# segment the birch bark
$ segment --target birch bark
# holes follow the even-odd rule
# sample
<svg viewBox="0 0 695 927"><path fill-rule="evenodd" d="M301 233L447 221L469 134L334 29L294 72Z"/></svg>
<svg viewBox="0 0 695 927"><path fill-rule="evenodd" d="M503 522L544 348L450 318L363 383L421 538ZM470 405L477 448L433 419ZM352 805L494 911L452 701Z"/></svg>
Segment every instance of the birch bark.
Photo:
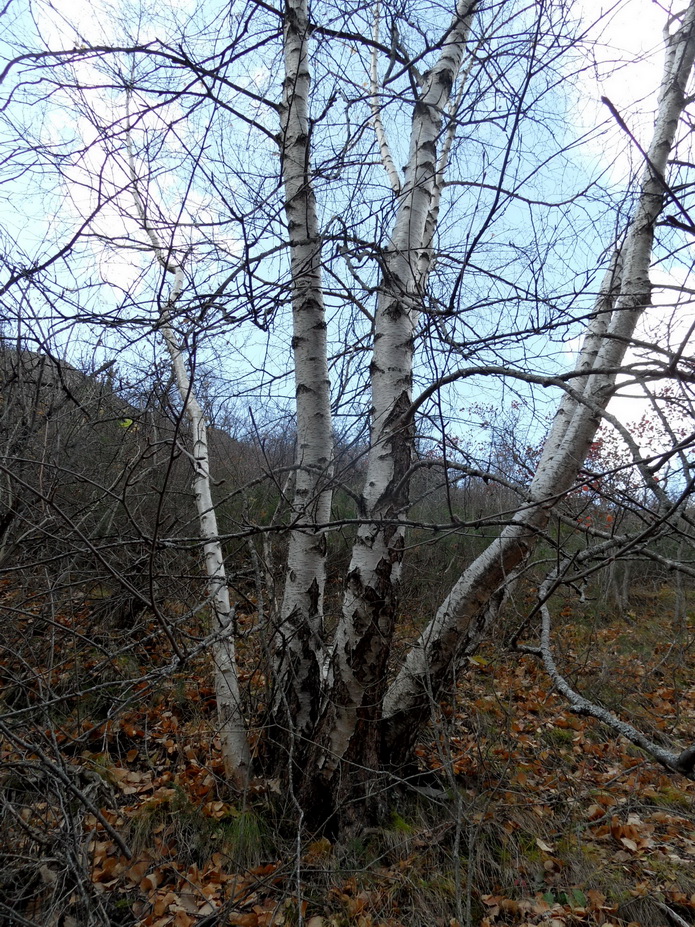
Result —
<svg viewBox="0 0 695 927"><path fill-rule="evenodd" d="M519 511L497 539L463 573L412 650L385 697L383 710L386 759L395 763L403 762L415 733L429 713L431 705L459 658L473 651L489 627L490 604L511 574L528 558L558 499L571 488L594 437L614 386L617 375L598 371L620 367L640 316L651 300L649 273L655 223L667 198L663 179L686 100L685 89L695 58L695 0L691 1L677 31L667 39L667 53L654 130L635 211L620 252L606 276L592 322L586 336L577 369L585 374L560 404L530 488L531 503Z"/></svg>
<svg viewBox="0 0 695 927"><path fill-rule="evenodd" d="M429 221L438 201L437 149L443 120L461 65L474 13L471 0L458 0L452 21L443 38L439 59L423 80L422 91L413 113L409 156L402 185L397 182L390 157L384 161L398 204L394 229L383 263L383 275L378 299L371 369L372 400L370 446L360 514L364 519L358 531L348 571L342 612L332 657L330 691L319 727L316 767L324 789L347 760L354 770L375 768L379 752L379 725L387 662L392 639L405 534L397 523L408 502L408 486L403 477L410 467L413 438L412 426L401 424L411 401L412 364L414 337L429 264L432 231ZM375 72L372 68L372 95L379 147L382 153L389 151L378 115Z"/></svg>
<svg viewBox="0 0 695 927"><path fill-rule="evenodd" d="M284 52L285 74L281 115L282 170L291 259L294 358L297 424L296 473L292 530L290 534L286 582L274 647L277 674L275 716L287 733L308 737L314 728L319 708L326 536L317 526L328 521L330 515L333 445L325 318L321 270L321 244L311 172L309 110L310 75L308 53L309 27L307 0L287 0L284 28Z"/></svg>
<svg viewBox="0 0 695 927"><path fill-rule="evenodd" d="M182 350L171 322L171 310L181 296L184 278L182 265L171 261L155 231L148 222L144 201L139 191L132 139L128 133L127 150L132 193L140 225L149 237L154 255L164 270L174 275L174 283L166 304L160 314L160 330L168 351L184 414L190 425L194 473L193 488L203 548L208 593L217 629L221 631L211 649L215 671L215 688L219 733L226 776L240 789L248 785L251 769L251 758L240 694L233 633L233 611L230 601L223 555L211 489L210 465L206 421L187 370Z"/></svg>

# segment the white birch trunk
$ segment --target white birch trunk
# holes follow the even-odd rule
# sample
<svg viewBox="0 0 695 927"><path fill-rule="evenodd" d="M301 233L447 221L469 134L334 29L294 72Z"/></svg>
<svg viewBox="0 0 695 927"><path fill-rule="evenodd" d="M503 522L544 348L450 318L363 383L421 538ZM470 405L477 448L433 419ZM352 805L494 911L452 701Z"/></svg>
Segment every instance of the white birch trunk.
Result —
<svg viewBox="0 0 695 927"><path fill-rule="evenodd" d="M380 13L380 1L374 5L372 38L376 46L372 49L370 73L372 121L380 152L381 160L389 179L392 190L397 197L401 191L400 177L394 162L382 120L379 87L378 62L379 58L377 46L380 39L379 29Z"/></svg>
<svg viewBox="0 0 695 927"><path fill-rule="evenodd" d="M143 200L138 189L132 141L128 134L127 144L133 196L140 223L150 239L156 259L166 272L174 273L174 284L166 305L160 315L160 330L168 351L184 413L190 424L194 473L193 488L203 546L208 594L213 611L215 627L220 633L212 646L219 733L226 776L240 789L248 784L251 771L251 758L240 694L233 633L233 612L230 602L224 561L211 489L210 467L206 420L188 373L179 343L170 321L170 310L180 297L183 285L183 268L168 259L155 232L148 223Z"/></svg>
<svg viewBox="0 0 695 927"><path fill-rule="evenodd" d="M424 79L421 97L414 106L409 157L401 190L395 226L386 257L377 308L371 372L372 405L370 445L361 514L365 519L358 531L347 576L342 615L333 652L331 690L320 736L322 743L318 764L325 782L345 759L364 766L375 763L378 746L380 707L396 609L404 537L402 529L392 523L402 515L408 500L408 486L402 479L410 466L413 436L411 425L403 427L404 414L411 404L413 344L429 261L432 232L428 221L438 198L437 147L442 130L442 115L446 110L462 61L473 15L470 0L458 0L454 17L444 37L439 60ZM378 143L383 157L388 150L380 119L377 123ZM395 191L396 180L389 157L385 157L385 166ZM376 97L376 78L372 69L373 101ZM392 522L386 528L381 520Z"/></svg>
<svg viewBox="0 0 695 927"><path fill-rule="evenodd" d="M240 696L234 644L233 611L230 602L225 567L214 505L212 498L206 421L187 373L183 357L174 332L167 318L162 317L161 331L170 355L177 386L190 427L193 445L193 460L194 472L193 487L203 546L208 593L213 611L216 628L224 633L213 643L212 654L215 671L215 687L220 741L226 774L237 786L243 788L248 784L251 770L251 760ZM182 277L181 268L176 269L177 276Z"/></svg>
<svg viewBox="0 0 695 927"><path fill-rule="evenodd" d="M296 475L292 532L289 538L287 573L280 619L274 642L277 677L276 715L284 716L283 722L303 737L311 734L319 707L326 536L317 526L330 518L333 445L325 318L321 273L321 246L310 167L309 89L310 77L308 54L309 29L307 0L288 0L284 28L285 82L281 109L282 165L291 260L293 325L297 426Z"/></svg>
<svg viewBox="0 0 695 927"><path fill-rule="evenodd" d="M695 58L695 0L691 2L678 31L669 39L655 127L636 209L619 256L606 277L593 320L586 337L577 370L588 372L561 402L530 488L532 503L521 509L496 541L465 570L412 650L384 699L384 722L388 748L396 760L402 757L416 730L429 713L431 703L459 657L474 650L487 629L487 607L507 578L528 558L558 499L571 488L595 435L616 380L615 374L590 372L620 367L639 318L651 300L649 272L656 219L664 205L665 193L662 181L685 103L685 88Z"/></svg>

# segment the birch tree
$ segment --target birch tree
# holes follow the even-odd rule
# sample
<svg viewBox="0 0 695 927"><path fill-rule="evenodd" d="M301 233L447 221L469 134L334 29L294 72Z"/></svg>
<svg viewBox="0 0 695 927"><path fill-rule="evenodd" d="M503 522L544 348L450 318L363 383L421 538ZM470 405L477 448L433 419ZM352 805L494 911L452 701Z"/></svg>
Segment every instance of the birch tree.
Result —
<svg viewBox="0 0 695 927"><path fill-rule="evenodd" d="M61 101L87 122L93 140L71 135L72 150L58 158L50 144L36 148L42 166L61 164L65 186L89 191L49 228L58 239L18 264L8 259L2 293L9 299L30 285L64 308L72 297L58 267L63 260L75 276L95 240L105 252L146 259L112 316L137 339L163 339L192 441L193 493L212 612L219 721L228 776L242 788L253 775L282 780L315 827L349 825L366 810L380 813L382 784L401 775L443 691L464 661L504 621L507 592L582 479L581 470L603 420L622 426L608 410L651 297L650 274L658 235L690 235L688 156L677 157L695 52L695 0L667 20L664 67L651 142L643 149L610 100L605 115L631 148L642 178L628 200L597 172L582 186L586 164L573 165L563 84L585 67L583 39L564 2L531 5L457 0L443 11L431 4L359 6L341 13L291 0L283 8L256 0L243 13L223 14L203 3L183 28L162 22L162 37L144 40L135 29L116 42L76 35L75 47L28 51L9 62L2 76L17 101L37 102L33 72L54 67ZM394 659L394 641L402 608L400 581L413 527L414 479L427 466L439 468L446 492L453 471L467 479L499 480L515 503L485 523L495 537L460 573L399 663ZM232 394L255 407L291 399L296 454L290 469L257 475L279 487L273 519L226 521L215 511L205 412L187 339L214 355ZM501 476L477 460L449 455L457 440L447 423L466 383L492 381L549 391L562 396L530 479ZM288 547L278 611L258 606L260 626L270 626L269 686L253 758L237 676L225 541L280 533ZM327 547L332 531L346 526L355 532L340 595L327 593ZM546 602L559 570L542 586L540 655L558 686L562 677L552 659ZM547 357L553 337L574 338L584 327L578 359L562 370ZM583 211L592 263L565 282ZM683 511L691 486L674 508L654 486L654 472L634 446L634 466L660 499L660 513ZM684 377L684 351L667 353L647 374ZM433 537L475 525L456 514L449 499L449 520L424 524ZM153 222L154 205L163 191L182 202L175 218ZM71 325L98 324L105 340L116 324L81 305ZM651 752L673 771L692 775L689 752ZM562 197L548 192L556 161L562 179L581 187ZM241 386L227 366L248 338ZM343 442L354 445L342 464L333 429L345 421ZM336 518L335 491L352 501L354 515ZM598 538L606 557L635 538ZM103 229L112 209L119 213L119 234ZM669 237L659 259L667 263L677 249ZM550 215L565 231L552 240ZM426 441L438 449L434 457L420 454Z"/></svg>
<svg viewBox="0 0 695 927"><path fill-rule="evenodd" d="M244 788L248 785L251 769L251 759L239 687L234 638L234 613L231 605L225 564L211 489L211 470L206 418L197 396L195 386L187 369L183 351L172 324L171 312L181 297L184 283L183 267L171 253L167 254L156 232L149 223L145 203L139 189L137 166L129 123L126 130L127 159L133 200L137 218L150 242L153 255L163 272L173 276L173 284L160 313L159 327L169 355L183 413L190 426L193 491L203 545L203 556L215 635L212 648L219 729L224 764L227 775L236 786Z"/></svg>
<svg viewBox="0 0 695 927"><path fill-rule="evenodd" d="M319 528L330 520L331 501L332 433L325 311L321 275L321 245L311 173L309 114L309 22L307 2L289 2L283 27L285 76L281 112L281 155L291 262L293 325L292 342L295 378L297 437L295 490L293 503L294 529L290 535L284 595L275 644L278 669L276 715L283 729L304 737L311 737L319 710L326 544L325 533Z"/></svg>
<svg viewBox="0 0 695 927"><path fill-rule="evenodd" d="M399 749L424 709L428 696L435 695L452 662L461 654L471 653L484 633L489 611L486 607L492 596L527 558L539 533L546 525L555 500L570 488L594 438L639 318L651 301L650 272L655 224L670 192L665 177L686 99L686 89L695 57L695 4L690 4L676 30L667 37L666 58L652 140L646 153L640 191L629 226L607 273L578 359L577 376L560 404L529 490L529 504L521 510L493 544L461 576L409 655L388 693L383 708L392 749Z"/></svg>
<svg viewBox="0 0 695 927"><path fill-rule="evenodd" d="M407 164L402 185L393 176L392 161L376 107L376 125L382 156L398 203L392 237L385 252L374 326L374 343L371 365L371 410L370 441L365 484L360 501L360 511L365 520L359 528L345 584L345 599L331 659L331 687L318 739L325 740L317 764L324 787L345 761L368 770L379 763L379 721L397 608L397 592L404 545L404 530L397 524L408 503L408 473L413 449L413 433L408 413L412 398L412 363L415 333L426 285L433 220L438 201L437 145L442 132L443 120L464 56L475 5L467 0L459 0L452 20L442 38L439 58L424 79L414 111Z"/></svg>
<svg viewBox="0 0 695 927"><path fill-rule="evenodd" d="M546 527L555 502L571 488L596 432L640 315L649 303L649 272L655 223L669 190L664 178L685 100L685 87L692 68L695 45L691 39L693 8L688 11L678 29L670 36L653 139L647 153L640 195L628 229L607 272L573 377L557 413L524 506L494 543L464 572L411 652L386 692L387 664L397 608L398 579L404 534L397 521L408 505L408 478L413 446L411 396L413 343L426 283L449 138L438 165L437 144L442 134L442 117L461 67L474 10L472 4L460 3L443 40L439 60L423 79L413 118L409 158L400 184L379 111L377 68L371 59L372 113L381 157L398 205L392 238L385 254L374 326L374 345L371 366L371 434L365 486L359 508L365 520L359 529L347 577L343 613L332 648L328 690L306 789L312 801L330 807L340 789L333 780L336 770L344 782L346 762L354 769L370 770L382 763L402 765L456 661L475 651L498 610L508 581L528 558L540 533Z"/></svg>

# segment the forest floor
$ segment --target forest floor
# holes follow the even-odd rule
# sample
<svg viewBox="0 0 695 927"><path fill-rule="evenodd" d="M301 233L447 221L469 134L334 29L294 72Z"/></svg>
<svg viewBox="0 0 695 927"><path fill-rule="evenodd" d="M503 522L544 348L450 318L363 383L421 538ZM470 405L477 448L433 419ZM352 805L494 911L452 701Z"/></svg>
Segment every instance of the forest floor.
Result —
<svg viewBox="0 0 695 927"><path fill-rule="evenodd" d="M676 927L695 923L695 783L667 773L635 748L595 722L572 714L534 657L485 648L467 663L451 703L442 703L426 740L417 748L424 776L410 787L383 780L389 807L387 819L339 845L295 831L296 809L275 781L257 780L243 800L226 788L215 729L214 696L207 659L155 680L142 655L166 668L166 655L156 635L136 653L123 651L106 671L86 605L64 618L55 614L53 644L34 640L26 605L13 630L18 639L4 653L34 651L35 668L18 695L16 667L6 668L5 715L36 717L36 703L45 701L43 728L25 732L25 746L0 736L0 871L0 924L73 927L102 922L125 927L265 927L303 924L307 927L491 927L502 925ZM695 741L695 616L673 622L673 594L667 588L648 591L620 618L609 621L597 604L569 602L558 614L555 644L562 671L577 688L678 750ZM262 693L263 677L258 667L243 678ZM11 610L17 590L5 587L0 604ZM90 809L75 800L75 788L90 800ZM53 713L45 693L57 694ZM90 646L80 644L80 622ZM70 624L66 645L58 632Z"/></svg>

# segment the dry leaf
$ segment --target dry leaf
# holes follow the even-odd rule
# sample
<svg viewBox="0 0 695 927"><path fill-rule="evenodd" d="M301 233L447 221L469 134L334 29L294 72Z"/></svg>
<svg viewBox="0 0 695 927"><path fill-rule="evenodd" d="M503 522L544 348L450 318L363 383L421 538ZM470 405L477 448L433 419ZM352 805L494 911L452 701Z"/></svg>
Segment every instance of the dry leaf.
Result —
<svg viewBox="0 0 695 927"><path fill-rule="evenodd" d="M145 876L150 865L150 861L146 860L142 860L130 866L126 873L127 878L135 884L139 884Z"/></svg>
<svg viewBox="0 0 695 927"><path fill-rule="evenodd" d="M235 927L259 927L258 915L253 912L239 913L233 913L230 915L229 924Z"/></svg>

